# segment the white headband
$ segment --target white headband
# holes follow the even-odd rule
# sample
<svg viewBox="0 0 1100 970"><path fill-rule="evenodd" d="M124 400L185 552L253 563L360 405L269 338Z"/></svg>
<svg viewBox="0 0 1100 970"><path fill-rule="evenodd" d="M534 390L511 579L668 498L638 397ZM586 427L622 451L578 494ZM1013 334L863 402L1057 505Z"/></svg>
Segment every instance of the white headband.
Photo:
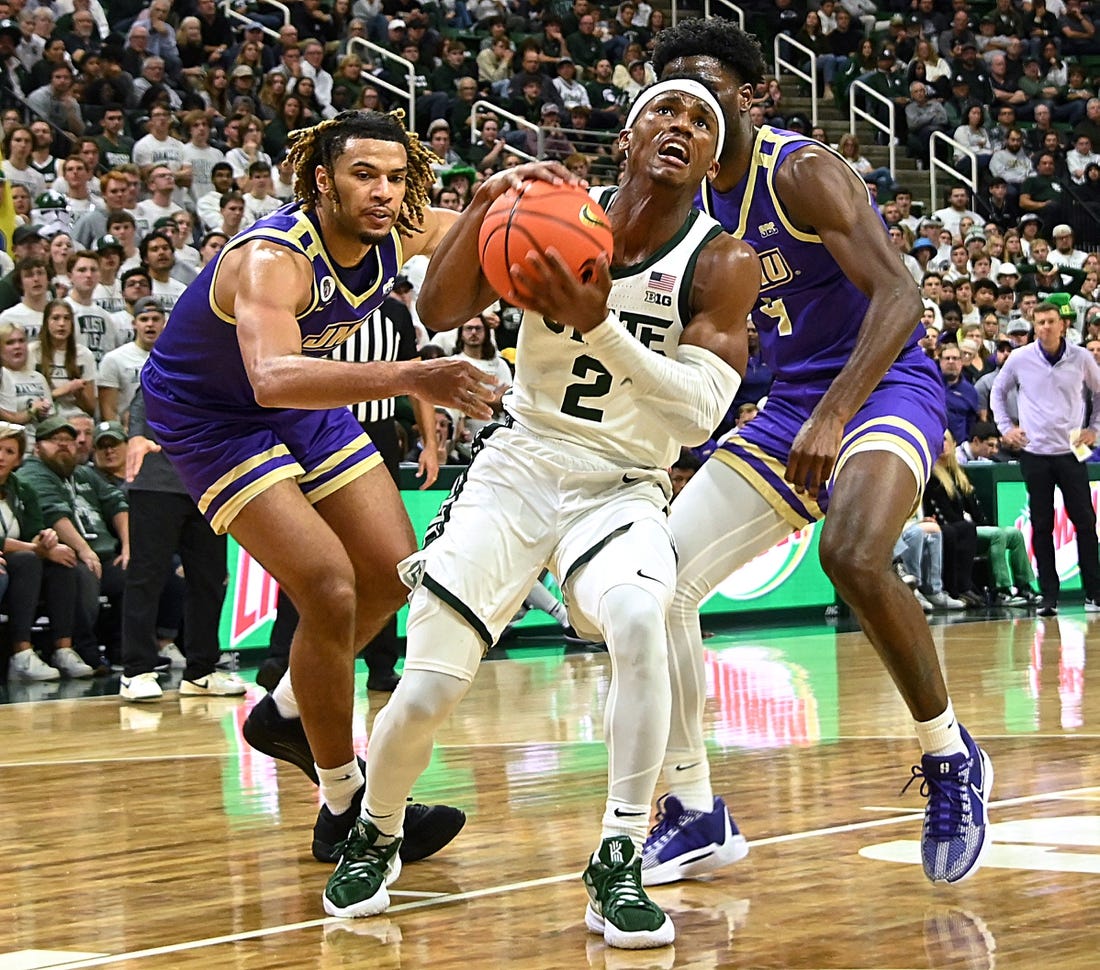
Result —
<svg viewBox="0 0 1100 970"><path fill-rule="evenodd" d="M670 91L692 95L703 101L715 114L717 121L717 130L715 158L720 156L724 146L726 127L724 115L716 98L703 84L691 79L676 78L657 82L639 93L631 107L625 123L625 128L631 128L646 105L657 97Z"/></svg>

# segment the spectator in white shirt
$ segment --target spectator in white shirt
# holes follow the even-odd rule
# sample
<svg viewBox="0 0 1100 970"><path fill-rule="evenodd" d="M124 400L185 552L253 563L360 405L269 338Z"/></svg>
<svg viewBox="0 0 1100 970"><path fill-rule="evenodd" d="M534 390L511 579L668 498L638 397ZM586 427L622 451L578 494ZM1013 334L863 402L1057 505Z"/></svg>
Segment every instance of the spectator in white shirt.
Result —
<svg viewBox="0 0 1100 970"><path fill-rule="evenodd" d="M234 183L232 167L226 162L220 162L211 169L211 179L213 188L198 199L196 205L196 213L203 228L209 230L216 228L221 225L221 200L226 193L233 191Z"/></svg>
<svg viewBox="0 0 1100 970"><path fill-rule="evenodd" d="M193 244L194 240L194 215L185 209L174 214L172 218L174 230L175 253L177 262L187 264L197 270L200 266L200 259L198 251Z"/></svg>
<svg viewBox="0 0 1100 970"><path fill-rule="evenodd" d="M125 210L115 210L108 213L106 220L107 226L107 234L117 240L123 246L123 255L119 271L122 273L141 264L141 258L137 246L137 239L136 222L131 214Z"/></svg>
<svg viewBox="0 0 1100 970"><path fill-rule="evenodd" d="M100 280L99 262L96 254L88 249L70 254L67 265L72 287L66 299L73 310L78 342L88 347L98 364L106 353L118 346L121 342L109 314L94 302L95 292Z"/></svg>
<svg viewBox="0 0 1100 970"><path fill-rule="evenodd" d="M325 118L331 118L336 114L331 104L334 79L322 66L324 55L324 46L316 40L306 40L302 46L301 75L314 79L314 96L322 109L322 113Z"/></svg>
<svg viewBox="0 0 1100 970"><path fill-rule="evenodd" d="M158 163L149 170L146 180L146 185L151 197L137 203L137 218L153 226L161 219L170 217L183 208L173 201L173 194L175 187L175 180L172 170L167 164Z"/></svg>
<svg viewBox="0 0 1100 970"><path fill-rule="evenodd" d="M276 210L284 203L272 193L272 180L271 165L261 162L254 162L249 169L250 189L244 194L245 212L243 223L245 227Z"/></svg>
<svg viewBox="0 0 1100 970"><path fill-rule="evenodd" d="M242 121L242 146L229 151L226 156L226 161L231 165L234 178L241 179L246 177L250 165L255 162L262 161L271 164L271 157L262 150L263 123L258 117L249 115L246 121Z"/></svg>
<svg viewBox="0 0 1100 970"><path fill-rule="evenodd" d="M295 178L293 166L289 159L288 155L284 153L273 168L273 182L272 191L284 204L294 199L294 182Z"/></svg>
<svg viewBox="0 0 1100 970"><path fill-rule="evenodd" d="M195 279L198 274L197 261L198 256L197 251L191 250L194 255L194 261L182 258L179 243L179 232L175 216L159 219L154 226L154 230L165 235L172 242L174 260L170 274L172 278L182 283L186 286ZM182 210L178 215L184 214L187 210Z"/></svg>
<svg viewBox="0 0 1100 970"><path fill-rule="evenodd" d="M139 385L140 373L157 339L164 328L166 316L155 296L139 299L134 306L134 340L116 349L104 357L99 370L98 387L100 415L103 420L117 420L127 425L130 405Z"/></svg>
<svg viewBox="0 0 1100 970"><path fill-rule="evenodd" d="M185 163L190 164L192 173L190 191L192 199L197 203L200 198L213 189L212 172L215 165L225 161L224 153L209 144L211 129L209 119L204 111L195 110L187 113L182 121L189 134L189 140L184 146L183 150Z"/></svg>
<svg viewBox="0 0 1100 970"><path fill-rule="evenodd" d="M50 384L55 411L66 418L81 414L94 416L96 407L95 383L97 375L95 359L89 349L76 341L74 311L70 304L58 298L47 304L44 314L44 326L38 340L29 345L29 363L46 377Z"/></svg>
<svg viewBox="0 0 1100 970"><path fill-rule="evenodd" d="M1073 230L1068 224L1059 224L1052 229L1052 237L1055 247L1048 255L1047 259L1056 266L1063 269L1082 269L1089 254L1075 248Z"/></svg>
<svg viewBox="0 0 1100 970"><path fill-rule="evenodd" d="M1072 180L1076 184L1085 184L1085 172L1089 164L1095 163L1100 164L1100 154L1095 153L1090 137L1086 134L1081 134L1076 137L1073 148L1066 153L1066 166Z"/></svg>
<svg viewBox="0 0 1100 970"><path fill-rule="evenodd" d="M28 340L37 340L43 324L43 313L49 298L49 273L46 261L39 257L31 257L21 258L15 266L13 286L21 295L21 302L0 312L0 324L10 323L20 327L26 334Z"/></svg>
<svg viewBox="0 0 1100 970"><path fill-rule="evenodd" d="M91 193L89 182L91 174L83 157L79 155L71 155L62 162L62 170L65 192L69 211L76 217L102 205Z"/></svg>
<svg viewBox="0 0 1100 970"><path fill-rule="evenodd" d="M143 170L157 164L166 164L173 173L178 186L189 190L191 179L191 167L185 161L184 144L169 134L169 130L173 115L169 109L161 105L155 105L150 113L147 134L135 143L132 154L133 162Z"/></svg>
<svg viewBox="0 0 1100 970"><path fill-rule="evenodd" d="M162 231L154 231L144 238L139 247L143 263L147 268L152 281L152 294L165 311L169 312L186 288L184 284L172 276L175 259L174 243L170 237Z"/></svg>
<svg viewBox="0 0 1100 970"><path fill-rule="evenodd" d="M222 198L222 202L220 210L220 223L216 228L231 238L244 228L243 222L245 213L245 204L242 194L235 192L227 192Z"/></svg>
<svg viewBox="0 0 1100 970"><path fill-rule="evenodd" d="M958 186L950 189L947 206L934 212L934 216L942 222L944 228L950 232L953 238L959 238L959 224L964 217L969 217L975 225L982 223L981 216L969 208L970 198L969 191L964 187Z"/></svg>
<svg viewBox="0 0 1100 970"><path fill-rule="evenodd" d="M3 140L3 160L0 164L0 169L8 182L12 184L25 185L33 199L47 190L44 177L30 165L33 148L33 136L29 128L22 125L17 125L8 131Z"/></svg>
<svg viewBox="0 0 1100 970"><path fill-rule="evenodd" d="M94 248L99 260L100 272L100 283L94 294L95 303L100 306L109 314L113 314L125 306L121 288L121 282L118 277L124 256L124 248L121 242L108 233L96 241Z"/></svg>

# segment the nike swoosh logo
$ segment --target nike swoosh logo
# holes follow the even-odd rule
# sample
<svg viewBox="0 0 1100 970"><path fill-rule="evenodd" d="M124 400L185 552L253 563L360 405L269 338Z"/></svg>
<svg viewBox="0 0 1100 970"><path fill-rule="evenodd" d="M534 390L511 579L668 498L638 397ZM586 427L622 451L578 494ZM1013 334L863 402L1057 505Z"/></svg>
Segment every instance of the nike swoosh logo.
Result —
<svg viewBox="0 0 1100 970"><path fill-rule="evenodd" d="M625 473L622 477L622 482L629 485L642 480L642 476L630 476Z"/></svg>
<svg viewBox="0 0 1100 970"><path fill-rule="evenodd" d="M344 781L349 780L354 776L350 773L340 777L337 781Z"/></svg>
<svg viewBox="0 0 1100 970"><path fill-rule="evenodd" d="M699 762L689 764L685 765L681 765L677 764L675 767L675 771L683 771L688 770L697 766L701 763Z"/></svg>
<svg viewBox="0 0 1100 970"><path fill-rule="evenodd" d="M641 569L637 570L637 575L641 578L656 582L661 582L661 580L656 577L644 573Z"/></svg>
<svg viewBox="0 0 1100 970"><path fill-rule="evenodd" d="M709 850L689 859L685 859L681 864L681 866L686 866L710 857L714 854L714 850Z"/></svg>
<svg viewBox="0 0 1100 970"><path fill-rule="evenodd" d="M646 813L636 812L625 812L616 807L614 810L614 815L621 818L628 817L641 817Z"/></svg>

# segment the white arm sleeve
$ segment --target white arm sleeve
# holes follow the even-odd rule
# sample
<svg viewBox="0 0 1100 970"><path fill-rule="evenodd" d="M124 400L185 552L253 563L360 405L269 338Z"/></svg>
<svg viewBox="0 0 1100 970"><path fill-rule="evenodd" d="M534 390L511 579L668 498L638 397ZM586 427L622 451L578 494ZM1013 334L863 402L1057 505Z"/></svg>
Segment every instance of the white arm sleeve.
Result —
<svg viewBox="0 0 1100 970"><path fill-rule="evenodd" d="M651 351L629 335L613 316L583 335L585 342L621 385L627 383L637 406L662 420L676 439L690 447L704 442L720 422L741 383L741 378L733 368L715 354L701 347L689 345L678 346L676 360Z"/></svg>

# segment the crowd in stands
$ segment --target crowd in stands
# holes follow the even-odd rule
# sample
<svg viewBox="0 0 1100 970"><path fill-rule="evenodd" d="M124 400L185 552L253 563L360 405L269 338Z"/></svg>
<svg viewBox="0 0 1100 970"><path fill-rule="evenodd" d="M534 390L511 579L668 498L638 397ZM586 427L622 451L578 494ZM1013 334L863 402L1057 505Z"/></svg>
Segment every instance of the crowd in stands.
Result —
<svg viewBox="0 0 1100 970"><path fill-rule="evenodd" d="M230 7L204 0L0 0L0 146L16 227L0 259L0 418L6 431L0 445L79 496L69 464L91 474L102 428L104 461L124 444L138 373L178 296L229 239L294 196L287 141L294 132L350 108L409 107L400 92L412 90L417 133L439 157L433 203L461 210L481 178L531 157L554 158L592 183L614 184L623 162L615 141L632 100L654 77L649 55L670 13L643 0L602 6L587 0L289 0L286 9L239 0ZM856 136L841 137L837 149L875 192L891 238L925 297L926 351L941 360L951 409L951 430L967 447L975 422L990 420L988 376L1030 332L1030 313L1042 298L1062 298L1071 340L1100 342L1097 236L1075 240L1077 206L1100 205L1100 38L1096 5L1070 0L970 4L963 0L743 0L749 24L770 52L771 37L785 31L813 51L820 81L845 105L857 79L897 105L895 138L923 163L934 128L976 153L982 190L951 189L942 207L925 215L893 171L866 160ZM127 513L119 466L101 465L94 502L75 499L69 512L38 495L38 514L27 514L31 475L0 462L0 514L7 526L5 555L30 554L43 563L36 586L18 567L3 574L15 666L32 663L17 593L49 607L53 665L69 675L87 675L115 662L117 634L97 623L100 597L117 596L128 555ZM521 312L504 303L450 334L431 336L415 318L415 292L424 267L413 265L391 296L409 307L422 355L464 353L507 388ZM793 117L778 80L768 77L754 93L751 120L799 129L827 143L826 131ZM755 342L746 379L718 435L752 418L771 381ZM459 413L437 413L440 456L447 462L467 462L477 426ZM400 412L406 459L416 461L420 447L409 412ZM946 585L925 584L926 596L965 594L948 564ZM61 569L91 574L71 586L55 579ZM171 655L173 630L169 608L160 644Z"/></svg>
<svg viewBox="0 0 1100 970"><path fill-rule="evenodd" d="M1009 131L1022 125L1039 130L1009 168L1002 156L997 172L1016 188L1039 170L1037 153L1055 152L1055 176L1084 182L1084 170L1095 150L1100 150L1100 105L1094 105L1100 68L1100 34L1095 27L1100 8L1083 0L996 0L992 3L942 2L935 0L890 0L876 5L868 0L813 0L805 11L791 0L775 0L779 18L768 2L756 17L759 28L789 34L814 55L820 89L831 89L839 105L846 109L853 82L860 81L880 97L869 97L857 88L859 101L885 125L890 113L882 98L895 106L892 136L922 165L928 164L930 133L940 130L977 154L981 174L988 172L993 154L1005 148ZM1087 157L1084 165L1068 166L1066 156L1072 151ZM1044 143L1043 134L1051 129L1058 134L1050 145Z"/></svg>

